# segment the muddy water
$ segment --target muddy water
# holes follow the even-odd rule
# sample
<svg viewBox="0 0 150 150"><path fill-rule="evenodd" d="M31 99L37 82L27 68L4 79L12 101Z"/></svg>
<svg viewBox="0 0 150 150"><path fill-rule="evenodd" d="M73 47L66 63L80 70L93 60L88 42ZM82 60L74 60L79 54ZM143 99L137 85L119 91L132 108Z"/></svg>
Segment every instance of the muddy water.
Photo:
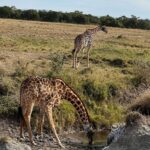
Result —
<svg viewBox="0 0 150 150"><path fill-rule="evenodd" d="M94 137L93 144L99 145L104 144L106 144L107 138L108 133L109 135L109 131L97 131L96 133L95 131ZM76 139L81 143L87 144L88 142L88 138L87 140L86 133L84 132L77 132L79 133L75 132L77 133L71 133L66 135L67 137L72 139Z"/></svg>

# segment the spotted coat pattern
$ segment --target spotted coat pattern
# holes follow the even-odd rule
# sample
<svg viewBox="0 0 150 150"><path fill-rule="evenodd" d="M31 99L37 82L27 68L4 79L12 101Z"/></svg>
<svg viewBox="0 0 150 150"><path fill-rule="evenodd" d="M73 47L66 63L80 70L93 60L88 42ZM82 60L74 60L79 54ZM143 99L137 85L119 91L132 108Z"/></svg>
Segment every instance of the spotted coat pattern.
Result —
<svg viewBox="0 0 150 150"><path fill-rule="evenodd" d="M79 115L82 121L84 126L88 127L90 126L90 122L89 118L88 113L83 103L79 97L73 90L73 89L66 84L63 80L59 79L50 79L38 77L30 77L28 78L22 82L20 92L20 104L21 106L24 119L27 126L31 143L34 143L32 136L31 128L30 123L31 114L34 106L39 106L41 114L40 113L39 124L39 132L41 132L44 120L44 114L46 113L48 116L49 122L51 126L59 145L63 147L60 141L56 132L52 116L52 108L59 105L61 101L65 100L64 99L69 101L75 108ZM23 124L21 124L20 135L22 138L23 136Z"/></svg>
<svg viewBox="0 0 150 150"><path fill-rule="evenodd" d="M101 31L105 31L103 32L107 33L107 31L106 27L102 26L103 27L98 26L95 28L91 29L87 29L84 33L77 35L77 36L74 41L74 49L72 50L73 58L73 68L77 68L77 54L80 53L78 52L82 50L84 53L84 49L87 48L87 65L89 68L89 52L92 44L93 36L96 32Z"/></svg>

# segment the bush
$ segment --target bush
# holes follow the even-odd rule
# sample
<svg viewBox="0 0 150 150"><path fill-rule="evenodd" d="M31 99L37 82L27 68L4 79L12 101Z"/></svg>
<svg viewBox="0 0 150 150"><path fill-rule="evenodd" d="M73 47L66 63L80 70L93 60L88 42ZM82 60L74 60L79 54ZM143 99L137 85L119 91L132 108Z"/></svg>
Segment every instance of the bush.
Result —
<svg viewBox="0 0 150 150"><path fill-rule="evenodd" d="M83 84L83 86L84 94L88 96L92 99L98 101L100 101L108 98L108 94L107 87L105 86L98 85L94 84L94 81L88 80L86 80Z"/></svg>
<svg viewBox="0 0 150 150"><path fill-rule="evenodd" d="M0 99L0 116L15 116L15 118L17 113L18 103L16 97L10 96L1 96Z"/></svg>
<svg viewBox="0 0 150 150"><path fill-rule="evenodd" d="M57 128L60 130L67 130L69 126L71 128L72 128L76 120L76 115L74 107L68 102L67 101L63 101L63 103L55 109L54 110L54 115L55 121L57 125Z"/></svg>
<svg viewBox="0 0 150 150"><path fill-rule="evenodd" d="M1 83L0 84L0 96L4 96L5 94L5 96L9 93L8 88L7 86Z"/></svg>
<svg viewBox="0 0 150 150"><path fill-rule="evenodd" d="M15 80L13 80L9 77L2 77L0 80L0 96L3 96L10 95L14 94L16 89L16 85L14 81Z"/></svg>
<svg viewBox="0 0 150 150"><path fill-rule="evenodd" d="M125 61L119 58L113 60L109 63L113 66L120 67L126 67L126 65Z"/></svg>
<svg viewBox="0 0 150 150"><path fill-rule="evenodd" d="M51 65L51 71L48 72L47 77L51 78L52 77L58 77L63 67L65 56L64 58L64 54L59 53L61 54L55 53L53 54L51 54L49 58L50 58L51 62L50 67Z"/></svg>
<svg viewBox="0 0 150 150"><path fill-rule="evenodd" d="M148 85L150 81L150 65L146 62L138 62L134 65L136 65L134 69L133 70L133 78L131 79L131 83L136 87L137 87L142 84L144 84Z"/></svg>
<svg viewBox="0 0 150 150"><path fill-rule="evenodd" d="M118 88L115 84L111 83L113 84L109 84L108 87L108 92L110 97L115 96L118 94Z"/></svg>

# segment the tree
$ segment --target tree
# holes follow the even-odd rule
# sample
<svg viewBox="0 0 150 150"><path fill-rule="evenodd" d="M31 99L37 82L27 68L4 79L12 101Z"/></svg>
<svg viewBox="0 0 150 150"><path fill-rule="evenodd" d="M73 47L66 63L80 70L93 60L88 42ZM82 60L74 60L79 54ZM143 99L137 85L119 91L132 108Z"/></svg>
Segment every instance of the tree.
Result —
<svg viewBox="0 0 150 150"><path fill-rule="evenodd" d="M21 15L21 19L34 20L38 20L39 19L39 15L37 11L38 10L28 9L30 10L26 10L22 11Z"/></svg>
<svg viewBox="0 0 150 150"><path fill-rule="evenodd" d="M10 7L6 6L2 7L0 7L0 17L3 18L11 18L12 10Z"/></svg>

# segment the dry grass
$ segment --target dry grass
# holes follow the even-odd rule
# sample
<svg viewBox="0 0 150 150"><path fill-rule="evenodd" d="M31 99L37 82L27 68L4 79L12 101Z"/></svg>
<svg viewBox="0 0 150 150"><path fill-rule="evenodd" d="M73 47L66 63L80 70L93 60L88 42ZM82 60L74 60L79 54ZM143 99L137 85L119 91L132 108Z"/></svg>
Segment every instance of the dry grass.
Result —
<svg viewBox="0 0 150 150"><path fill-rule="evenodd" d="M90 62L90 68L86 68L86 59L81 60L81 64L79 69L75 70L71 68L72 64L71 51L73 48L74 38L79 34L85 31L86 29L96 27L93 25L82 25L59 23L53 23L33 21L29 21L5 19L0 19L0 80L8 89L12 94L17 95L21 83L23 79L30 75L50 76L54 75L61 78L74 88L76 92L80 95L90 110L92 116L101 121L112 123L116 121L121 120L121 116L123 111L123 107L116 109L115 106L119 104L112 105L106 102L106 107L111 108L106 110L110 110L109 114L105 112L101 118L101 113L104 108L100 106L102 101L98 101L98 106L93 97L92 101L89 96L84 93L83 84L88 80L92 81L94 87L97 91L96 95L101 96L96 99L103 97L103 100L116 99L110 92L117 89L118 92L133 86L131 80L134 76L133 72L135 67L135 62L149 62L150 58L150 31L145 30L127 29L114 28L108 27L108 35L101 32L97 33L94 37L93 45L91 49ZM53 68L53 57L57 54L58 56L63 55L64 57L64 61L61 67ZM125 66L118 66L113 64L115 60L119 60L125 64ZM106 119L108 114L109 116L109 120ZM78 57L82 57L80 53ZM57 66L57 61L54 66ZM125 74L122 70L124 70Z"/></svg>
<svg viewBox="0 0 150 150"><path fill-rule="evenodd" d="M128 127L129 127L133 126L131 127L136 126L143 124L146 124L146 118L145 120L144 115L143 117L140 113L136 112L131 112L126 116L126 120L125 120L127 128Z"/></svg>
<svg viewBox="0 0 150 150"><path fill-rule="evenodd" d="M138 97L138 101L137 99L129 108L129 110L134 111L136 111L144 115L149 116L150 114L150 94L148 93L147 93L143 95L139 98Z"/></svg>
<svg viewBox="0 0 150 150"><path fill-rule="evenodd" d="M0 138L0 143L4 144L8 143L12 140L9 136L5 136L5 137Z"/></svg>

